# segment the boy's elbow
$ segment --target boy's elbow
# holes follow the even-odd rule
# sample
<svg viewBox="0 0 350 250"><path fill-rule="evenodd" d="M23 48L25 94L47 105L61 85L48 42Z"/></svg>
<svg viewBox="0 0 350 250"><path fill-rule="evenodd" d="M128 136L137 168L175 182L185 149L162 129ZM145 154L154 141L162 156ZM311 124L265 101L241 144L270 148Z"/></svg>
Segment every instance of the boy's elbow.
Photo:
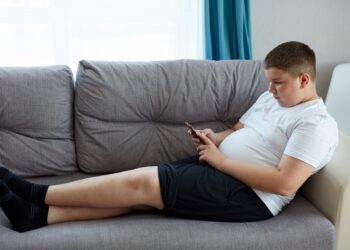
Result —
<svg viewBox="0 0 350 250"><path fill-rule="evenodd" d="M281 196L288 196L294 194L294 192L286 189L283 189L279 190L275 193Z"/></svg>
<svg viewBox="0 0 350 250"><path fill-rule="evenodd" d="M276 191L276 194L283 196L289 196L295 194L297 190L298 189L291 185L281 184L283 185L279 185L279 187Z"/></svg>

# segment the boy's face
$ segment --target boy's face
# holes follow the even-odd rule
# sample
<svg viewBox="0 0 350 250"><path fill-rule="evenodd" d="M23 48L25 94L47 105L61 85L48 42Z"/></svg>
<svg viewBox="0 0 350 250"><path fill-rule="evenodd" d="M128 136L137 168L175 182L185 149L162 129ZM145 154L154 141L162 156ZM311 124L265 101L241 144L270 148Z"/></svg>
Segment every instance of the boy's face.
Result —
<svg viewBox="0 0 350 250"><path fill-rule="evenodd" d="M286 71L273 67L265 70L266 77L270 80L269 88L269 92L273 94L274 97L282 107L290 107L298 104L302 102L304 97L303 93L305 92L301 84L301 77L294 78L291 74Z"/></svg>

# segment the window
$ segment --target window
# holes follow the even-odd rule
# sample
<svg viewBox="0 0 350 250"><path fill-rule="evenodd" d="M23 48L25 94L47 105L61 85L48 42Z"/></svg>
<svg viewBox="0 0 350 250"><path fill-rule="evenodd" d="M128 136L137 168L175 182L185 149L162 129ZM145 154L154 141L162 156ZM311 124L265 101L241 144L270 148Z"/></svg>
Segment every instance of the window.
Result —
<svg viewBox="0 0 350 250"><path fill-rule="evenodd" d="M78 61L84 59L96 60L135 61L164 60L186 58L198 59L203 58L202 35L203 37L202 0L127 0L24 0L1 0L0 5L0 66L21 66L63 64L70 66L74 71L78 65Z"/></svg>

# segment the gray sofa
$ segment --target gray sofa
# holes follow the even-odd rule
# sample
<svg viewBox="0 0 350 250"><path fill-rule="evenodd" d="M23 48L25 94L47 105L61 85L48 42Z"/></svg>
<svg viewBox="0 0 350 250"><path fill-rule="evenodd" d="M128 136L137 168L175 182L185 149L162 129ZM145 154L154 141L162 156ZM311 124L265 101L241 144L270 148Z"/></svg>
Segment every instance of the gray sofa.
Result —
<svg viewBox="0 0 350 250"><path fill-rule="evenodd" d="M215 132L232 126L268 86L261 61L218 61L184 60L153 62L102 62L85 60L80 62L75 82L71 70L66 66L58 66L27 68L0 68L0 163L8 167L18 174L38 183L56 184L93 176L172 161L197 154L186 132L185 121L189 121L197 128L211 127ZM8 220L0 209L0 249L7 249L270 249L346 249L350 246L349 231L349 185L350 139L341 133L339 146L330 164L306 183L293 202L274 218L260 222L236 223L209 222L167 217L157 212L139 212L116 218L56 224L23 233L13 231Z"/></svg>

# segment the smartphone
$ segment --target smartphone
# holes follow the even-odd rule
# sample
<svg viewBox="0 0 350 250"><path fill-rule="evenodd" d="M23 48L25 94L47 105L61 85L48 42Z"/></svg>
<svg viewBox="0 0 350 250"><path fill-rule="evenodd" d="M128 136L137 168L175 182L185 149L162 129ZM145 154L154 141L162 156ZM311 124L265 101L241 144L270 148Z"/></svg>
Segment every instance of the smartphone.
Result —
<svg viewBox="0 0 350 250"><path fill-rule="evenodd" d="M186 122L185 123L188 127L190 130L192 136L201 140L196 133L195 130L190 123Z"/></svg>

